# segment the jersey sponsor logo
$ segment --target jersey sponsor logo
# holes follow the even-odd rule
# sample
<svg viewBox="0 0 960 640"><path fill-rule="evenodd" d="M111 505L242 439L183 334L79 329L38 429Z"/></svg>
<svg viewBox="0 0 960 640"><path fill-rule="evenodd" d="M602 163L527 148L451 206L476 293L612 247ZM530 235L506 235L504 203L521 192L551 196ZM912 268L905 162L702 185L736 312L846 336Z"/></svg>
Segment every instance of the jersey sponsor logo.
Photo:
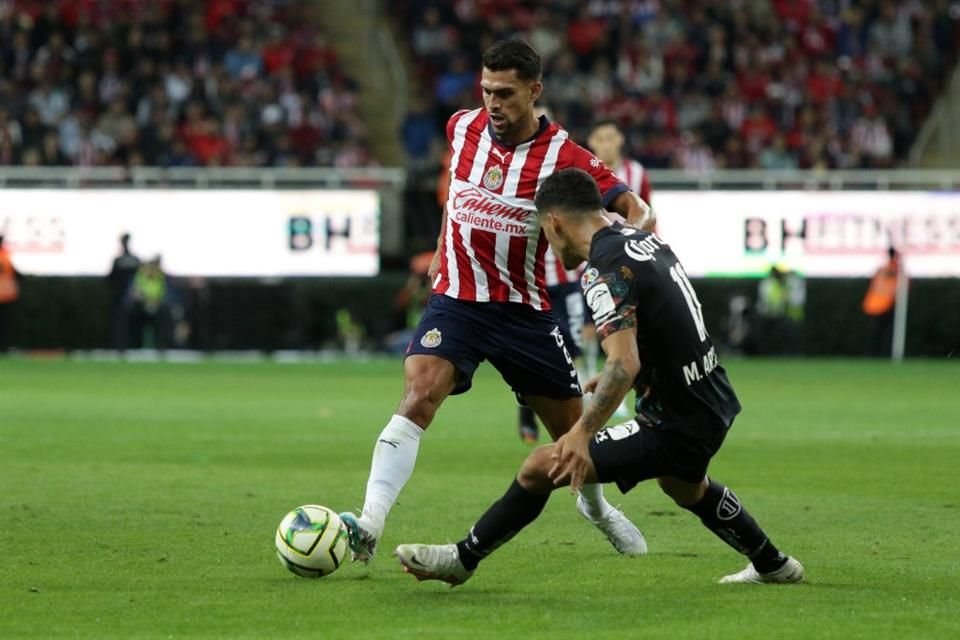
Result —
<svg viewBox="0 0 960 640"><path fill-rule="evenodd" d="M594 316L595 322L598 326L610 320L616 314L616 307L610 289L606 284L601 282L595 285L586 291L586 297L587 303L590 307Z"/></svg>
<svg viewBox="0 0 960 640"><path fill-rule="evenodd" d="M487 215L514 221L525 222L530 218L530 210L496 201L496 199L486 194L478 188L472 186L454 194L452 205L455 210L475 213L479 215Z"/></svg>
<svg viewBox="0 0 960 640"><path fill-rule="evenodd" d="M530 226L531 212L525 209L500 202L491 194L485 193L474 185L455 194L452 200L451 218L457 222L479 229L507 234L518 237L527 237ZM498 180L503 181L502 172Z"/></svg>
<svg viewBox="0 0 960 640"><path fill-rule="evenodd" d="M642 240L630 240L624 246L624 250L628 256L636 261L641 262L656 260L655 252L664 244L656 235L650 235Z"/></svg>
<svg viewBox="0 0 960 640"><path fill-rule="evenodd" d="M442 334L440 330L435 327L424 334L420 341L421 345L426 348L435 348L441 344L442 340Z"/></svg>
<svg viewBox="0 0 960 640"><path fill-rule="evenodd" d="M725 487L721 501L717 504L716 514L719 520L723 521L727 521L731 520L741 513L742 508L738 498L735 494Z"/></svg>
<svg viewBox="0 0 960 640"><path fill-rule="evenodd" d="M496 191L503 184L504 178L503 170L498 166L494 165L489 168L483 178L483 186L489 190Z"/></svg>

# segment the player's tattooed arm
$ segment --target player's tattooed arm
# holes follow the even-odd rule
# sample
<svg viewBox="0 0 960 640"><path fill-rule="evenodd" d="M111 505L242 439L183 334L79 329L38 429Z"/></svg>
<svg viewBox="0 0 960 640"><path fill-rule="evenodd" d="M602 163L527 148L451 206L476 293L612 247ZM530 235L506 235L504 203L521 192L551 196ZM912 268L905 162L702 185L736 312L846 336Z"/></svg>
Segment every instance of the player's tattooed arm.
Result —
<svg viewBox="0 0 960 640"><path fill-rule="evenodd" d="M592 400L581 417L582 427L593 435L604 427L630 389L640 370L640 363L636 343L636 326L628 326L622 330L611 333L603 339L602 346L607 355L607 361L597 383Z"/></svg>
<svg viewBox="0 0 960 640"><path fill-rule="evenodd" d="M607 421L613 414L633 384L636 374L632 374L621 360L608 359L604 367L590 403L585 410L581 418L582 426L591 434L595 434L605 426Z"/></svg>

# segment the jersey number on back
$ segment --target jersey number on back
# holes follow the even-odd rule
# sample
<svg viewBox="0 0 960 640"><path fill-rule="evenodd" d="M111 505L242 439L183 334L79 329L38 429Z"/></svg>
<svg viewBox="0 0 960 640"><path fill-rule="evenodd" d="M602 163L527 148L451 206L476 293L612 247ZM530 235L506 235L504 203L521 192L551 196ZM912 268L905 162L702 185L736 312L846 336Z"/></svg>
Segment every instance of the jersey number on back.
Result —
<svg viewBox="0 0 960 640"><path fill-rule="evenodd" d="M670 269L670 274L672 278L677 284L681 291L686 301L695 324L701 342L706 340L707 333L702 313L701 305L691 284L679 263L674 265Z"/></svg>

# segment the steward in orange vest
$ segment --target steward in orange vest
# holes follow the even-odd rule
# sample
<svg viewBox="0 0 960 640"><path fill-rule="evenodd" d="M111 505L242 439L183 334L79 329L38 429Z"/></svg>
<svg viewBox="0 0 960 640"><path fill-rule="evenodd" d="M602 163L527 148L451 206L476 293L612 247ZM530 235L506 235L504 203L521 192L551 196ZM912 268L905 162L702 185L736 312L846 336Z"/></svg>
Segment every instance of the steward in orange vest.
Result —
<svg viewBox="0 0 960 640"><path fill-rule="evenodd" d="M889 261L877 271L872 280L862 305L864 313L869 316L880 316L892 311L895 305L897 286L900 268L899 256L895 249L891 247L888 251Z"/></svg>

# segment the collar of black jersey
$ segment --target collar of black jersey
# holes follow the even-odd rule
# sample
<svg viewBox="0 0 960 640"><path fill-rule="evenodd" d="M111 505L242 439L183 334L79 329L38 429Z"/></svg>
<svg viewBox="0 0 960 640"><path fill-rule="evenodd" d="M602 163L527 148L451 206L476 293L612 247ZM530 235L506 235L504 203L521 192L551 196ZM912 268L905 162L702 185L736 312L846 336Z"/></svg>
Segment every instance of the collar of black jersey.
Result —
<svg viewBox="0 0 960 640"><path fill-rule="evenodd" d="M592 253L593 244L600 235L608 232L621 233L624 228L634 228L634 227L617 222L612 222L611 224L597 230L591 238L590 249Z"/></svg>
<svg viewBox="0 0 960 640"><path fill-rule="evenodd" d="M501 140L495 133L492 126L492 123L489 119L489 111L488 114L488 132L492 140L496 142L499 146L506 147L515 147L531 141L535 139L543 133L549 126L550 122L544 114L538 117L539 126L536 132L528 138L518 143L514 144L507 143Z"/></svg>

